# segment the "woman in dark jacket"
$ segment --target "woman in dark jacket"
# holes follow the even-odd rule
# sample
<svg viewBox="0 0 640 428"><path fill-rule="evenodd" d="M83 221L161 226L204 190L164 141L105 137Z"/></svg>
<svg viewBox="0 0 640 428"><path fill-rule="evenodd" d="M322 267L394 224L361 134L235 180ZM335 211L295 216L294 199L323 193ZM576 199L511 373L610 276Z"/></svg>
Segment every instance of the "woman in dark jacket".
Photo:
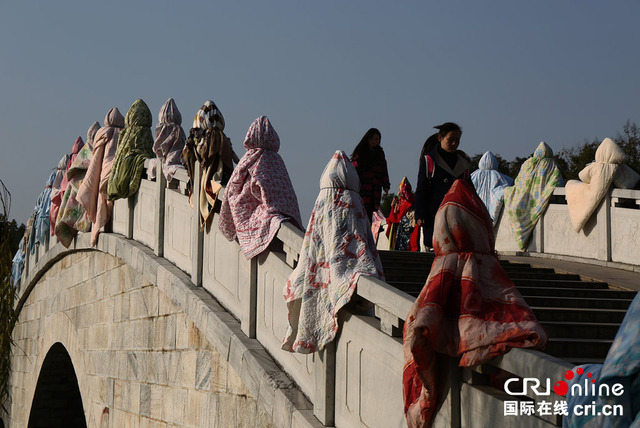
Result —
<svg viewBox="0 0 640 428"><path fill-rule="evenodd" d="M381 200L382 188L387 195L390 185L386 160L383 149L380 145L381 137L380 131L375 128L371 128L365 134L354 150L351 156L351 160L358 174L360 181L360 195L368 217L371 223L373 213L379 209Z"/></svg>
<svg viewBox="0 0 640 428"><path fill-rule="evenodd" d="M463 178L470 182L468 169L471 163L470 159L467 154L458 149L462 132L460 126L451 122L447 122L435 127L439 132L430 136L425 143L421 152L414 206L417 224L422 226L425 247L431 248L435 215L443 199L456 179Z"/></svg>

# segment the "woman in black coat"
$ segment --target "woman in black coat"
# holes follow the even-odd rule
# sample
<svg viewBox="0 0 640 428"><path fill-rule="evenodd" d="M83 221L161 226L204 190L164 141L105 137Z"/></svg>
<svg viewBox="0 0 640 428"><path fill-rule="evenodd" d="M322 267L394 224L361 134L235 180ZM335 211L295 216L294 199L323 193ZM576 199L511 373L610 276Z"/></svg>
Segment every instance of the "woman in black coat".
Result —
<svg viewBox="0 0 640 428"><path fill-rule="evenodd" d="M458 148L462 132L460 126L451 122L447 122L434 128L440 131L430 136L426 141L421 152L414 206L417 223L422 229L425 247L431 248L435 215L443 199L456 179L461 178L469 180L469 167L471 163L469 156Z"/></svg>

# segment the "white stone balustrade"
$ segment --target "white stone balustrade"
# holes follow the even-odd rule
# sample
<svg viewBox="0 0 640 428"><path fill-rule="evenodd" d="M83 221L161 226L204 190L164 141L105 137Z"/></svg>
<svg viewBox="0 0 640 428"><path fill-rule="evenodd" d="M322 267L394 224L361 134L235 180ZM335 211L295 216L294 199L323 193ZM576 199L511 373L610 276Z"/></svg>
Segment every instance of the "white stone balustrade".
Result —
<svg viewBox="0 0 640 428"><path fill-rule="evenodd" d="M614 189L609 191L581 232L575 232L571 224L565 197L565 188L555 188L554 199L540 218L534 230L526 251L533 256L556 258L563 258L631 270L640 271L640 190ZM496 250L505 253L520 252L513 237L511 219L503 212L496 229Z"/></svg>
<svg viewBox="0 0 640 428"><path fill-rule="evenodd" d="M311 355L293 354L279 349L287 327L287 310L283 295L283 288L298 259L304 233L285 221L268 250L249 261L245 259L237 242L229 242L219 233L216 216L209 232L203 234L199 229L198 184L194 188L193 207L189 203L186 171L180 168L171 182L165 183L159 162L156 182L143 178L139 193L130 198L116 201L110 230L143 244L190 276L192 283L211 294L240 322L242 333L260 344L293 380L313 405L313 414L324 426L351 427L406 427L403 413L402 390L403 355L401 335L405 317L414 301L412 297L377 279L360 277L356 294L374 304L376 317L355 314L345 309L340 314L340 331L335 342L322 351ZM484 366L464 370L451 365L449 390L444 404L435 421L435 427L470 426L487 426L489 419L503 415L503 401L473 382L473 371L481 373L502 368L518 376L559 379L572 365L539 352L516 349ZM638 248L640 211L610 206L619 198L640 199L640 192L614 191L599 209L596 218L613 218L625 228L622 234L620 227L611 225L607 243L609 259L627 263L640 252L631 253L627 248ZM558 236L559 223L568 221L565 205L551 205L551 211L540 224L530 248L548 251L565 238ZM558 420L511 416L509 424L544 427L558 425ZM30 270L37 265L36 260L56 244L54 239L26 258L24 277L34 277ZM508 242L504 235L505 226L500 226L498 242L507 248ZM598 228L592 225L596 238L587 235L584 239L602 239ZM604 247L598 242L597 246L597 257ZM586 241L578 247L594 245ZM632 231L627 222L637 225ZM555 192L561 196L563 188Z"/></svg>

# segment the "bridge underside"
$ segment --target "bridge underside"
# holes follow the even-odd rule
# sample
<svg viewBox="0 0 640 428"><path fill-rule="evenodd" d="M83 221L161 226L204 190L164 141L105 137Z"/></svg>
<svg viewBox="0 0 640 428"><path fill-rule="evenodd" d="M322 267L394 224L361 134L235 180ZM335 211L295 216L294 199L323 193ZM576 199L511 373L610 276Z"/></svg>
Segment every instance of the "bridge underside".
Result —
<svg viewBox="0 0 640 428"><path fill-rule="evenodd" d="M77 379L70 356L62 344L58 342L52 346L44 360L37 383L30 413L28 426L36 428L41 427L55 428L72 427L86 427L85 416Z"/></svg>

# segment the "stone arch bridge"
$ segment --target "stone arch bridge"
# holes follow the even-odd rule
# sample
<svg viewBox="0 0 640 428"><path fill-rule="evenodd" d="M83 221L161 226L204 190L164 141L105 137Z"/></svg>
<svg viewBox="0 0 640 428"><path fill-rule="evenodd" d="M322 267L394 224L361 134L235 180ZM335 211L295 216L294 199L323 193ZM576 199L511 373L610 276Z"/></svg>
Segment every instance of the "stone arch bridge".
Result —
<svg viewBox="0 0 640 428"><path fill-rule="evenodd" d="M282 294L283 285L295 265L304 235L285 222L268 251L247 262L236 242L230 243L217 232L216 219L208 235L199 231L197 211L188 204L185 170L180 170L168 186L160 171L155 182L143 178L139 193L127 200L116 201L111 230L101 234L97 247L90 247L88 234L80 234L68 250L52 239L27 258L24 273L18 288L18 322L13 332L11 395L3 420L7 426L110 426L323 427L403 427L401 326L414 298L387 283L369 278L359 279L357 293L375 305L375 318L343 311L340 334L334 344L321 352L310 356L290 354L279 349L286 327L287 313ZM436 420L436 426L558 426L558 418L503 417L504 397L487 387L485 376L497 367L522 377L559 378L572 364L538 351L514 350L484 366L462 370L452 364L449 393ZM576 238L596 242L593 259L604 265L616 264L637 271L638 261L616 260L619 254L629 255L629 250L611 243L612 216L618 215L611 194L596 217L605 231L593 224L590 236ZM543 256L543 248L555 248L559 227L548 218L536 232L531 252ZM623 212L636 229L623 245L638 247L638 209ZM552 207L553 221L565 221L562 208ZM640 192L623 196L639 201ZM588 254L564 254L568 257L592 257Z"/></svg>

